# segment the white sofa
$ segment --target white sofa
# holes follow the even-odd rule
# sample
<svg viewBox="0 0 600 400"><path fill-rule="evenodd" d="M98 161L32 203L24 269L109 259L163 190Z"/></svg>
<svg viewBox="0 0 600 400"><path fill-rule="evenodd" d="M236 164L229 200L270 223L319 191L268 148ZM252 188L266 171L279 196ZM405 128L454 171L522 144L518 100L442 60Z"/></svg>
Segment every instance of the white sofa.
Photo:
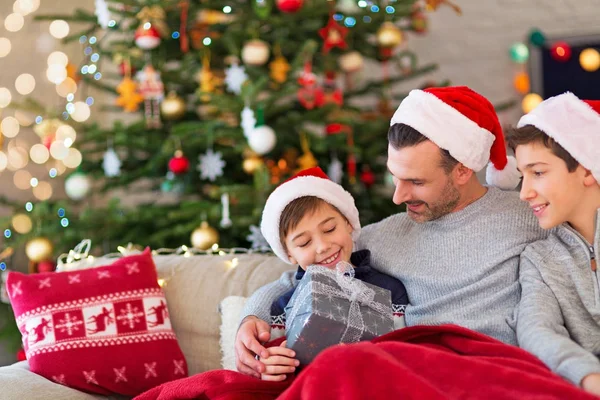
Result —
<svg viewBox="0 0 600 400"><path fill-rule="evenodd" d="M220 332L221 318L219 307L223 299L228 298L236 302L231 296L246 297L263 285L277 279L283 271L293 268L272 255L256 254L198 255L189 256L173 255L153 255L160 279L165 279L165 290L171 320L181 348L187 360L190 375L222 367L222 354L220 348ZM62 386L29 371L27 361L0 368L0 400L34 400L59 399L63 400L124 399L118 396L110 397L89 394ZM94 265L106 265L115 260L99 258L94 260ZM230 317L227 328L231 331L235 330L237 323Z"/></svg>

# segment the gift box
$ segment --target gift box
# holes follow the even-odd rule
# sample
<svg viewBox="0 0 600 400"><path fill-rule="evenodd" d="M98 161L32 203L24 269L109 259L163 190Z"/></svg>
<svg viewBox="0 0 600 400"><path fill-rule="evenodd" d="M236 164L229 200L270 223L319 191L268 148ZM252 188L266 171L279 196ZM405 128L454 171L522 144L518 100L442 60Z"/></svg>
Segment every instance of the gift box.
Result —
<svg viewBox="0 0 600 400"><path fill-rule="evenodd" d="M352 343L377 337L393 330L393 317L391 305L391 291L364 282L354 278L354 267L347 263L339 263L335 270L319 266L309 266L286 307L286 325L287 347L293 349L301 365L306 365L320 352L326 348L341 343Z"/></svg>

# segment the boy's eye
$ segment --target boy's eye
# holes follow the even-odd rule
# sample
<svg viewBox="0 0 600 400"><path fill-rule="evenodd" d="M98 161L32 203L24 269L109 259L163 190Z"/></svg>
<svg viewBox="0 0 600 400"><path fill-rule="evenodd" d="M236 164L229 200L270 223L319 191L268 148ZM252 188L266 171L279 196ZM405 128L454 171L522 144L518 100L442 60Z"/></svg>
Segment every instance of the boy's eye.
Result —
<svg viewBox="0 0 600 400"><path fill-rule="evenodd" d="M543 175L546 172L540 171L534 171L533 174L538 177Z"/></svg>
<svg viewBox="0 0 600 400"><path fill-rule="evenodd" d="M413 184L416 186L423 186L423 182L419 181L413 181Z"/></svg>
<svg viewBox="0 0 600 400"><path fill-rule="evenodd" d="M302 248L307 246L310 242L311 241L308 241L304 243L298 245L298 247Z"/></svg>
<svg viewBox="0 0 600 400"><path fill-rule="evenodd" d="M336 227L337 226L333 226L332 228L325 231L325 233L330 233L334 231L335 231Z"/></svg>

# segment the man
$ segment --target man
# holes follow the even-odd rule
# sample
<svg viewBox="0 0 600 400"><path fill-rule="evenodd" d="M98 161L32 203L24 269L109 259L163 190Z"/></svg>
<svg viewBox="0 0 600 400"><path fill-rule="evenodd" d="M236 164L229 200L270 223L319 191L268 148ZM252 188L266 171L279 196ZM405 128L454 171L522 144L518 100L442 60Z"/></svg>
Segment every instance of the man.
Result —
<svg viewBox="0 0 600 400"><path fill-rule="evenodd" d="M474 175L490 161L486 176L488 183L506 189L515 189L520 179L514 158L508 159L501 127L492 105L485 98L465 86L412 91L401 104L392 118L388 135L388 168L395 182L394 203L407 205L407 212L397 214L364 228L356 246L371 250L373 267L401 280L406 286L410 303L405 313L407 326L453 323L491 336L509 344L516 344L514 312L520 297L518 278L519 256L527 244L545 236L528 207L520 202L517 192L504 192L494 187L484 187ZM265 366L253 356L266 356L266 351L261 344L270 338L268 320L271 302L294 285L292 274L284 274L281 279L258 290L247 302L236 339L236 361L238 371L259 377ZM293 351L289 349L288 357L293 357Z"/></svg>

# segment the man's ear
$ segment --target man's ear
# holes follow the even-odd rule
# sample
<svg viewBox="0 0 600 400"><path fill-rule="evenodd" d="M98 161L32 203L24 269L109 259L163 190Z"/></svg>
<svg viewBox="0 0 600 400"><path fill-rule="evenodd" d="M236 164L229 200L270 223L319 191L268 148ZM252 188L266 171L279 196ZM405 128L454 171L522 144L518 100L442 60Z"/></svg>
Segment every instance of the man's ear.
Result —
<svg viewBox="0 0 600 400"><path fill-rule="evenodd" d="M584 177L584 182L583 180L584 186L589 187L595 185L599 184L598 183L596 179L590 170L584 168L585 172ZM579 166L582 168L584 167Z"/></svg>
<svg viewBox="0 0 600 400"><path fill-rule="evenodd" d="M459 162L454 168L451 173L453 177L454 182L459 185L464 185L470 180L474 173L472 169L467 167L463 164Z"/></svg>

